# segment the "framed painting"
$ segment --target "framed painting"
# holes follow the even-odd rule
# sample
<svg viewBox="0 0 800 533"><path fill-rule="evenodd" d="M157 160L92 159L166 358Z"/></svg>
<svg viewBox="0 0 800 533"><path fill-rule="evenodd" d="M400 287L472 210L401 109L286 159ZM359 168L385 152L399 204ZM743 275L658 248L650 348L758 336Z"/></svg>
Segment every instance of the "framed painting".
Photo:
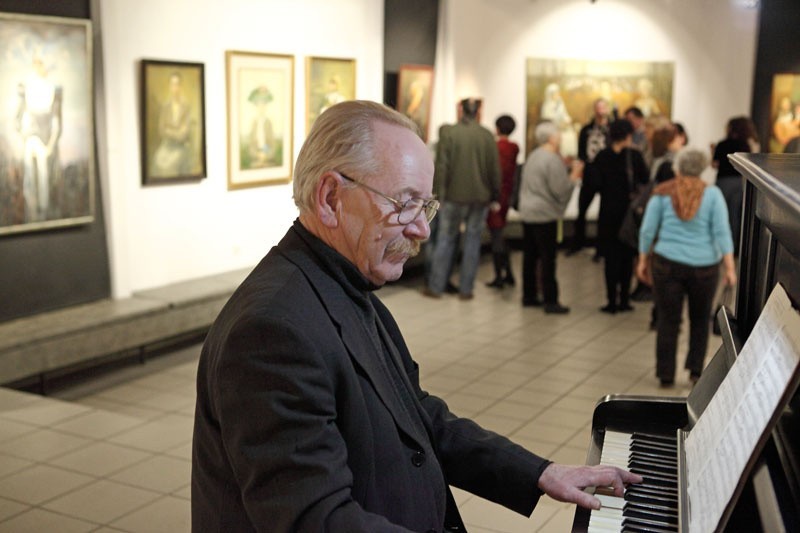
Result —
<svg viewBox="0 0 800 533"><path fill-rule="evenodd" d="M349 59L314 57L307 57L306 62L306 134L307 136L316 118L324 111L331 106L344 101L356 99L356 64L355 59Z"/></svg>
<svg viewBox="0 0 800 533"><path fill-rule="evenodd" d="M423 141L427 143L429 132L429 126L434 74L433 67L424 65L401 65L398 76L397 99L397 110L410 118L416 123Z"/></svg>
<svg viewBox="0 0 800 533"><path fill-rule="evenodd" d="M800 73L780 73L773 76L770 110L770 129L769 152L774 153L800 153Z"/></svg>
<svg viewBox="0 0 800 533"><path fill-rule="evenodd" d="M146 59L141 61L141 164L143 185L150 185L199 180L206 176L204 97L204 64Z"/></svg>
<svg viewBox="0 0 800 533"><path fill-rule="evenodd" d="M226 51L226 64L228 125L228 190L272 184L291 182L292 164L294 61L293 56L239 51Z"/></svg>
<svg viewBox="0 0 800 533"><path fill-rule="evenodd" d="M534 130L541 121L550 120L558 125L562 135L561 153L565 156L576 156L579 130L593 117L593 102L599 98L606 98L613 112L621 116L628 107L638 106L645 116L660 115L671 118L674 66L672 62L614 61L594 61L574 59L553 59L527 58L526 63L526 154L535 148Z"/></svg>
<svg viewBox="0 0 800 533"><path fill-rule="evenodd" d="M0 235L91 223L94 218L94 156L92 54L92 30L88 20L0 13L0 49L4 52L0 64L0 111Z"/></svg>

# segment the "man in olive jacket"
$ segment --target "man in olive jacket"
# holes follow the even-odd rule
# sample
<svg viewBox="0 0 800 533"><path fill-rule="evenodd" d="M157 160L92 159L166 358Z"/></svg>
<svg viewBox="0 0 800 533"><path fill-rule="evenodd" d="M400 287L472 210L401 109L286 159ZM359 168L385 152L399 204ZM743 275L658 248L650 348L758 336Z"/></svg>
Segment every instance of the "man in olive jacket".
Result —
<svg viewBox="0 0 800 533"><path fill-rule="evenodd" d="M493 134L479 123L481 101L474 99L464 99L459 104L460 120L456 125L440 127L436 152L435 173L436 193L442 204L429 282L423 294L438 298L445 289L449 277L454 250L458 243L461 224L465 225L462 257L459 275L459 298L471 300L480 257L481 235L489 208L499 209L499 199L501 180L498 152Z"/></svg>
<svg viewBox="0 0 800 533"><path fill-rule="evenodd" d="M450 412L445 403L420 388L419 373L395 321L373 292L387 281L398 279L408 258L418 252L439 203L431 197L433 164L410 119L373 102L351 101L333 106L318 117L298 157L293 192L301 216L234 293L209 331L199 362L192 463L192 531L347 532L465 531L449 487L454 485L528 515L543 492L559 500L599 507L599 500L580 490L589 485L614 486L621 496L623 484L640 478L613 467L571 467L548 462L504 438Z"/></svg>

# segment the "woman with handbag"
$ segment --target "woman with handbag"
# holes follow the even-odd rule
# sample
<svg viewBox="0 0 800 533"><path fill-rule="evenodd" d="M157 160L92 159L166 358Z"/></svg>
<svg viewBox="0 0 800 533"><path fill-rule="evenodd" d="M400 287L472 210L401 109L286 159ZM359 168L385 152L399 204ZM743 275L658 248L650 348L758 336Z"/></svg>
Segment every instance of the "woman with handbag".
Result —
<svg viewBox="0 0 800 533"><path fill-rule="evenodd" d="M595 186L601 197L597 223L597 233L599 250L604 260L604 272L608 304L599 310L610 314L634 310L629 301L631 280L636 249L625 244L618 236L629 205L648 181L649 174L641 153L632 147L633 127L629 121L621 119L612 123L609 128L610 146L600 151L591 165L586 167L586 181Z"/></svg>
<svg viewBox="0 0 800 533"><path fill-rule="evenodd" d="M639 236L639 257L636 272L638 278L646 282L651 275L657 316L656 355L656 374L662 386L672 386L675 380L677 340L681 322L684 295L688 298L690 328L689 347L685 367L690 373L690 381L696 382L703 370L709 335L709 317L718 281L720 260L724 266L724 282L732 287L736 282L733 244L725 200L720 190L714 185L707 186L699 177L708 165L708 158L704 151L688 148L677 153L674 164L676 177L657 185L646 208ZM652 266L647 260L653 246Z"/></svg>

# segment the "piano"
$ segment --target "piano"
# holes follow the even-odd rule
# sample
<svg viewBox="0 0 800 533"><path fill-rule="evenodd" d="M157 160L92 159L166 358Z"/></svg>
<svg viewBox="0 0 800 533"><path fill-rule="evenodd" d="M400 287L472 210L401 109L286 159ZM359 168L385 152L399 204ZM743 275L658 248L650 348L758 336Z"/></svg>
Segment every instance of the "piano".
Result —
<svg viewBox="0 0 800 533"><path fill-rule="evenodd" d="M577 508L572 532L624 531L637 532L688 532L688 507L685 480L687 476L685 459L677 433L688 434L709 403L739 354L775 285L781 283L795 306L800 302L800 156L783 154L733 154L729 159L744 177L743 222L739 251L739 277L734 309L722 308L716 317L721 333L721 344L688 397L658 397L610 394L601 399L594 410L590 442L586 464L614 464L642 473L646 483L628 486L624 498L615 497L603 489L587 488L602 500L603 508L598 511ZM715 531L738 532L800 532L800 394L795 378L788 396L756 450Z"/></svg>

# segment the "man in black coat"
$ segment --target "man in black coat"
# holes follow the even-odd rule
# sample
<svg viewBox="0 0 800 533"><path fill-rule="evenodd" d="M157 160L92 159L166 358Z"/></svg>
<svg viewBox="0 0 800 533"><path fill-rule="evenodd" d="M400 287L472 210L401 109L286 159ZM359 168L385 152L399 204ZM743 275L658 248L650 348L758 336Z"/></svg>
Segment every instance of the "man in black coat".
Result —
<svg viewBox="0 0 800 533"><path fill-rule="evenodd" d="M529 515L542 493L588 507L599 507L599 500L581 490L592 485L611 486L621 495L624 483L640 481L640 477L614 467L565 466L551 463L449 411L445 403L420 388L418 370L391 315L374 294L375 289L401 275L405 261L419 251L420 243L426 239L439 202L431 198L433 162L408 118L377 103L353 101L335 105L318 118L297 159L293 196L301 214L278 245L272 249L230 298L209 332L200 357L193 449L192 513L193 531L330 531L357 532L465 530L448 485L456 486Z"/></svg>

